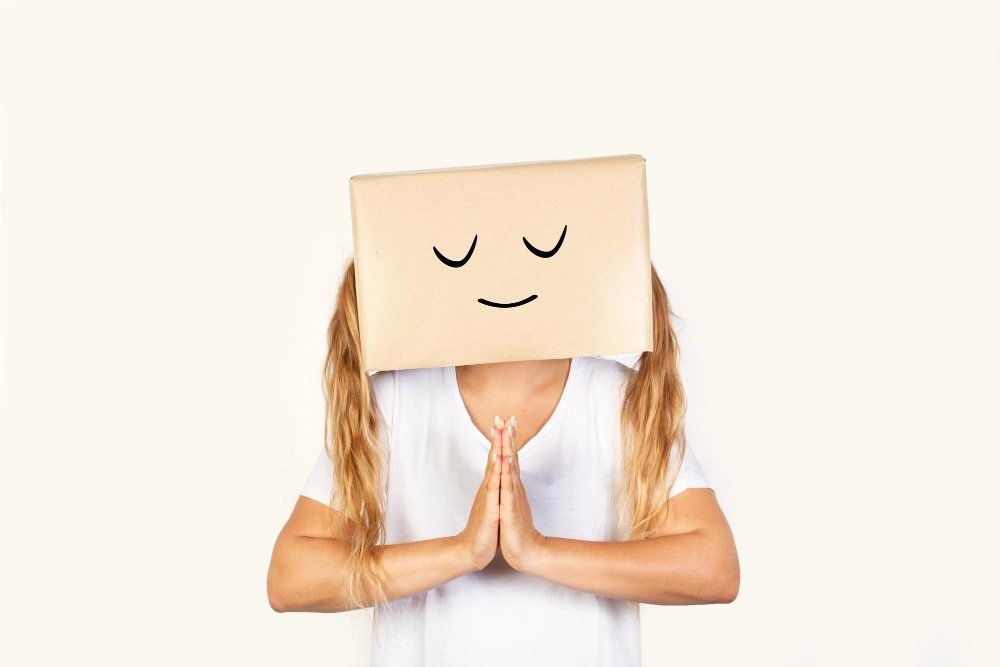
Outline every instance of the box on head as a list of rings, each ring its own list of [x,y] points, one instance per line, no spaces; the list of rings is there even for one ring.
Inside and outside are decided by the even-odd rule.
[[[364,370],[370,371],[630,353],[653,349],[651,274],[645,160],[640,154],[359,175],[350,178],[357,302]]]

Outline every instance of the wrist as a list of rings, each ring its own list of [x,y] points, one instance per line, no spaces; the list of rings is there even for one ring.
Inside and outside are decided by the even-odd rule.
[[[451,551],[455,562],[459,571],[459,576],[479,570],[476,564],[472,553],[461,533],[451,537]]]
[[[528,549],[526,549],[523,559],[520,560],[516,569],[527,574],[537,575],[542,568],[543,561],[548,552],[548,547],[547,538],[537,530],[531,541]]]

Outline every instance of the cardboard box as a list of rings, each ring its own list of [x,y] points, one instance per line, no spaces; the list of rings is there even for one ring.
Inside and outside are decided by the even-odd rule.
[[[653,348],[648,216],[644,157],[637,155],[618,156],[359,175],[350,178],[357,295],[364,368],[370,371],[640,352]]]

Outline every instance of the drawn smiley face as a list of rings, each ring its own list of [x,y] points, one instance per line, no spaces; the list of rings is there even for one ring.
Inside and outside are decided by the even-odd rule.
[[[365,371],[392,370],[608,354],[651,349],[652,304],[644,159],[639,154],[559,161],[516,163],[359,175],[350,178],[357,319]]]
[[[532,254],[545,259],[553,257],[560,249],[566,236],[568,225],[564,225],[562,232],[555,246],[550,250],[540,250],[530,243],[526,237],[522,236],[523,243]],[[460,268],[469,262],[475,249],[479,234],[476,234],[469,249],[463,258],[459,260],[452,260],[445,256],[434,246],[432,247],[435,254],[440,261],[451,268]],[[484,305],[497,308],[512,308],[527,304],[538,298],[538,294],[533,294],[516,302],[502,303],[496,302],[483,298],[477,298],[478,302]]]

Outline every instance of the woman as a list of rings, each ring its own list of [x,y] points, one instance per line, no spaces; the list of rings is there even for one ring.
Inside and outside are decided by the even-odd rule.
[[[326,444],[275,546],[267,581],[270,604],[277,611],[333,612],[375,606],[371,665],[641,665],[638,604],[697,604],[730,602],[737,596],[740,572],[733,534],[692,451],[686,451],[683,423],[685,401],[668,297],[653,268],[654,350],[642,354],[634,370],[609,358],[589,357],[385,371],[370,376],[361,369],[353,261],[348,264],[328,333],[329,349],[325,370]],[[391,609],[393,624],[379,624],[379,607]]]

